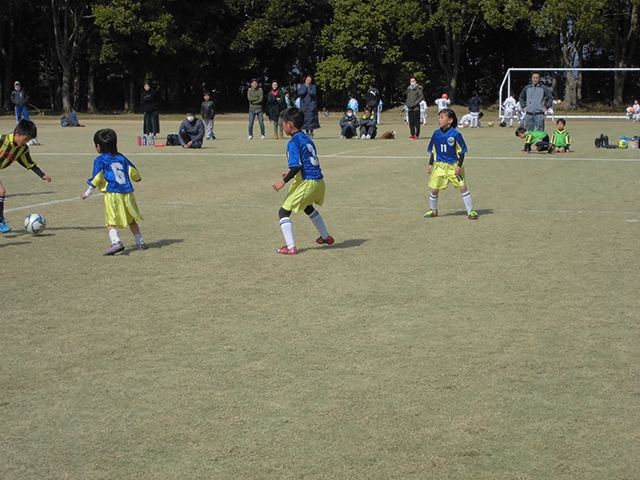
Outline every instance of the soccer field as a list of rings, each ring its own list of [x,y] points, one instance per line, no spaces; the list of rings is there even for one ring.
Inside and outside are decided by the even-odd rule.
[[[513,128],[462,129],[469,151],[465,161],[467,180],[479,221],[467,220],[460,194],[452,188],[440,193],[439,218],[423,219],[429,207],[426,146],[436,123],[432,113],[419,141],[412,141],[398,111],[384,112],[379,132],[397,130],[398,140],[339,140],[338,113],[322,119],[315,140],[327,186],[325,203],[320,209],[335,245],[316,246],[317,231],[303,213],[292,215],[299,255],[285,256],[274,253],[283,243],[276,214],[285,195],[270,188],[286,169],[285,141],[275,140],[267,123],[267,139],[247,141],[246,115],[216,116],[216,139],[195,152],[175,147],[136,147],[142,116],[80,117],[86,128],[60,128],[58,118],[36,117],[41,145],[30,148],[35,162],[54,179],[48,184],[16,164],[0,172],[7,194],[4,214],[14,231],[0,236],[1,301],[0,306],[0,478],[15,479],[286,479],[637,479],[640,471],[638,450],[639,410],[640,150],[594,149],[593,140],[603,132],[612,140],[640,133],[630,121],[567,120],[575,152],[567,154],[525,154]],[[109,244],[100,194],[81,201],[96,153],[92,141],[95,130],[107,127],[117,130],[120,150],[139,168],[143,181],[134,185],[148,251],[137,251],[130,231],[119,232],[127,250],[113,257],[101,256]],[[38,237],[25,233],[22,219],[35,211],[45,216],[48,228]],[[182,116],[161,117],[162,135],[177,131]],[[0,117],[0,132],[9,133],[16,123],[10,115]]]

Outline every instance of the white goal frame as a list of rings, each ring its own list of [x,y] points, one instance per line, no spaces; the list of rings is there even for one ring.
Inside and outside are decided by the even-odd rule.
[[[504,78],[500,86],[499,95],[498,116],[501,118],[504,112],[503,103],[506,98],[512,94],[511,89],[511,72],[515,71],[540,72],[564,72],[568,71],[572,72],[587,71],[607,72],[624,71],[640,71],[640,68],[509,68],[505,74]],[[627,119],[626,115],[617,116],[613,115],[564,115],[563,113],[562,118],[589,119]],[[503,94],[506,83],[506,95]],[[519,90],[515,96],[519,96]]]

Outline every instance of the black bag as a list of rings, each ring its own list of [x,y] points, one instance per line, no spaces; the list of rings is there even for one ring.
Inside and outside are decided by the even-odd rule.
[[[601,134],[600,137],[596,138],[594,143],[596,148],[609,148],[609,139],[607,135]]]
[[[171,134],[167,135],[166,145],[169,146],[175,146],[180,145],[179,136],[176,134]]]

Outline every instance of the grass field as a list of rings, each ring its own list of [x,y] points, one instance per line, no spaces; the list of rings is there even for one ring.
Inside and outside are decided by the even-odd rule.
[[[465,163],[468,183],[480,220],[467,220],[459,193],[450,188],[440,194],[440,218],[422,219],[428,205],[426,145],[436,123],[432,114],[419,142],[411,140],[398,112],[384,112],[382,130],[397,130],[397,141],[338,140],[338,113],[324,119],[315,139],[328,188],[321,211],[336,245],[316,246],[317,232],[303,214],[292,217],[300,254],[289,257],[274,253],[283,243],[276,214],[285,194],[270,188],[286,168],[285,141],[275,141],[267,124],[267,139],[247,141],[245,115],[217,116],[215,140],[199,151],[135,146],[142,122],[141,116],[81,117],[87,128],[60,128],[57,118],[36,117],[41,145],[32,148],[33,158],[54,180],[48,184],[16,164],[0,172],[7,194],[5,214],[14,231],[0,237],[0,479],[582,479],[640,479],[639,238],[640,150],[594,149],[592,140],[603,131],[612,139],[640,133],[638,125],[625,121],[568,120],[575,152],[562,155],[526,154],[510,128],[462,130],[470,150]],[[144,181],[135,185],[148,252],[136,251],[130,231],[120,231],[127,250],[114,258],[100,255],[108,246],[101,196],[80,200],[94,159],[93,132],[107,126],[119,133],[119,147],[140,169]],[[41,236],[31,236],[21,229],[23,218],[34,211],[45,215],[49,226]],[[177,130],[181,116],[161,118],[163,134]],[[9,133],[15,122],[9,115],[0,118],[0,131]]]

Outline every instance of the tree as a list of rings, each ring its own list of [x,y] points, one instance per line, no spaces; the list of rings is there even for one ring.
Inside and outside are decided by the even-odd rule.
[[[73,109],[71,97],[71,84],[73,76],[73,68],[78,54],[81,50],[84,41],[92,26],[91,19],[91,12],[86,1],[80,0],[51,0],[51,11],[56,55],[62,71],[61,94],[63,111],[68,114]]]
[[[640,32],[639,16],[640,14],[640,0],[617,0],[609,3],[605,16],[608,22],[607,30],[613,38],[614,62],[616,68],[627,68],[633,65],[633,60],[637,49],[638,39]],[[622,106],[624,103],[623,93],[627,72],[623,71],[616,71],[614,79],[614,105]]]

